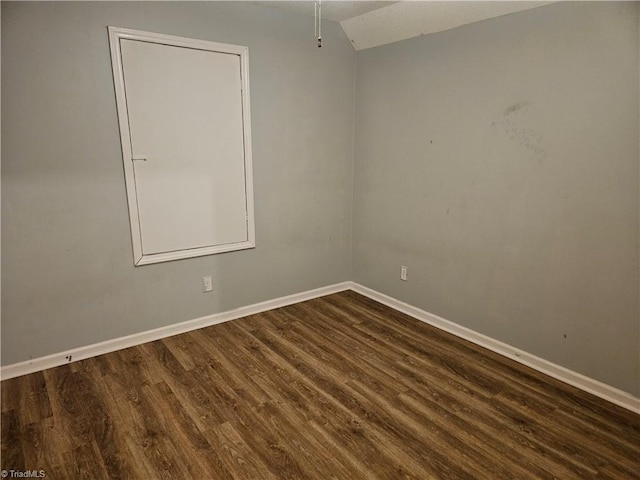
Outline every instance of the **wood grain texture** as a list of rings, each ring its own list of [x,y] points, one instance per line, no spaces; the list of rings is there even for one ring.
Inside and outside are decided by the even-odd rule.
[[[2,470],[46,470],[47,478],[62,479],[527,479],[640,479],[640,416],[416,320],[352,292],[343,292],[2,382]]]

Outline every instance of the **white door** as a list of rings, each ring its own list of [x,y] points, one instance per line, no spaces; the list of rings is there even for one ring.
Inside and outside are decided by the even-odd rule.
[[[116,82],[125,167],[128,189],[133,186],[135,192],[128,192],[135,252],[137,239],[143,263],[252,247],[252,204],[248,189],[250,185],[247,140],[247,97],[243,91],[243,60],[240,54],[217,51],[192,46],[169,44],[163,36],[164,41],[154,42],[125,35],[113,40],[118,58],[114,66],[114,75],[121,73],[120,93]]]

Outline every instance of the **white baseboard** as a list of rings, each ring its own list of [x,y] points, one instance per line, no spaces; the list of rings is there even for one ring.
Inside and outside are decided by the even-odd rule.
[[[442,330],[450,333],[543,373],[563,382],[576,387],[629,410],[640,414],[640,399],[628,393],[576,372],[541,358],[452,322],[359,284],[351,282],[351,289],[356,292]]]
[[[85,359],[217,324],[346,290],[352,290],[419,320],[471,342],[599,397],[636,413],[640,413],[640,399],[628,393],[558,365],[430,313],[354,282],[340,283],[267,301],[143,332],[122,337],[6,366],[0,367],[0,378],[4,380],[54,367],[74,361]]]
[[[94,344],[65,351],[26,361],[0,367],[0,378],[4,380],[62,365],[68,363],[89,358],[187,332],[251,315],[350,289],[351,282],[341,283],[274,299],[227,311],[202,317],[195,319]]]

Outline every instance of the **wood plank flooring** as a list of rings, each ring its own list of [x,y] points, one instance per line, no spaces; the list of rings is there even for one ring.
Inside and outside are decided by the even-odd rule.
[[[2,382],[1,420],[2,444],[1,469],[44,470],[49,479],[571,479],[640,479],[640,416],[632,413],[390,309],[353,292],[344,292]]]

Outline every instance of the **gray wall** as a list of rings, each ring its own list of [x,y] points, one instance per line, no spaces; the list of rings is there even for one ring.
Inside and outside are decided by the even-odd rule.
[[[308,18],[243,3],[3,3],[2,7],[2,365],[158,327],[350,279],[639,396],[638,167],[638,4],[589,3],[553,5],[355,54],[337,24],[325,22],[325,47],[315,48]],[[250,48],[257,249],[133,268],[106,24],[244,45]],[[215,294],[200,294],[200,276],[213,274]],[[357,55],[355,166],[353,160],[355,60]],[[409,266],[409,282],[399,281],[399,265]]]
[[[352,276],[356,281],[445,318],[636,395],[640,394],[639,244],[639,109],[638,3],[631,3],[587,3],[553,5],[357,53],[355,178]],[[399,280],[400,264],[409,266],[409,282]]]
[[[324,22],[327,41],[321,50],[315,46],[312,20],[273,9],[234,2],[152,3],[17,3],[2,4],[2,365],[8,364],[106,340],[349,279],[355,53],[338,24]],[[117,26],[249,46],[257,249],[134,268],[106,25]],[[214,294],[201,294],[200,277],[213,274]]]

